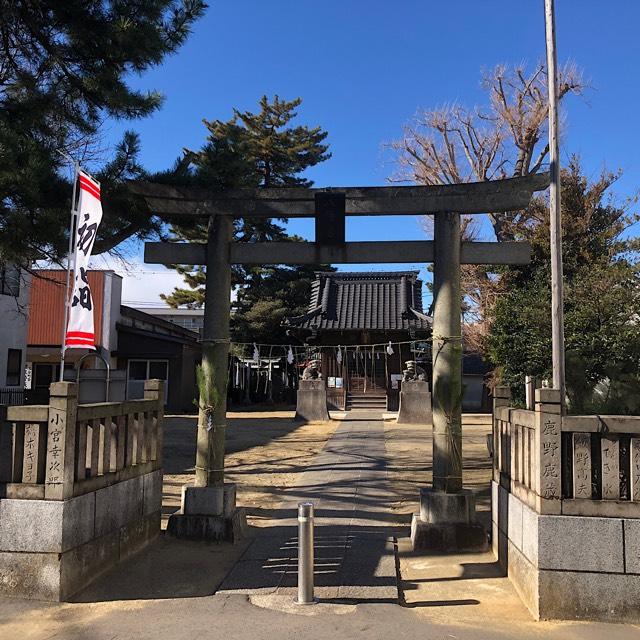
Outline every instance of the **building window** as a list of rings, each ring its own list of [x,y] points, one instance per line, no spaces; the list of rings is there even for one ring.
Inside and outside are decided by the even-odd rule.
[[[129,360],[128,365],[127,388],[127,399],[139,399],[144,397],[144,381],[151,379],[159,379],[168,381],[168,360]],[[169,394],[167,389],[165,393],[165,405]]]
[[[19,296],[20,290],[20,269],[14,265],[8,264],[0,264],[0,295],[8,295],[16,297]]]
[[[21,378],[22,354],[22,349],[8,349],[7,361],[6,382],[6,386],[19,386]]]
[[[49,389],[51,383],[58,381],[60,378],[60,365],[51,363],[32,363],[32,388],[39,389]],[[67,375],[69,371],[74,371],[75,368],[73,364],[65,363],[65,380],[75,380],[75,372],[71,379]]]

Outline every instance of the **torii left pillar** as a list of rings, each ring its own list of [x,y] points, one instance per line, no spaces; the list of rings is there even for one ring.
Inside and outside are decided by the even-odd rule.
[[[209,219],[206,265],[206,275],[201,375],[199,379],[199,410],[194,485],[185,485],[182,489],[181,510],[169,517],[168,533],[181,538],[215,540],[234,540],[242,536],[244,525],[244,513],[236,508],[236,489],[234,484],[224,483],[224,469],[228,370],[231,279],[230,248],[233,231],[233,219],[228,216],[213,216]]]

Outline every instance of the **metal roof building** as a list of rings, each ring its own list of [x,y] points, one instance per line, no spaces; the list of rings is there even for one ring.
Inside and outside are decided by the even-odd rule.
[[[417,271],[397,272],[317,272],[312,288],[308,312],[301,316],[289,318],[286,323],[292,329],[329,332],[360,332],[371,335],[376,332],[406,332],[406,339],[418,331],[423,338],[430,331],[431,323],[430,318],[424,314],[422,300],[422,284]],[[362,342],[371,342],[365,338]]]

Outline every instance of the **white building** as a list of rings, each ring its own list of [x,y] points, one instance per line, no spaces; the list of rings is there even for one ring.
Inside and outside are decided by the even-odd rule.
[[[204,317],[204,309],[178,309],[167,307],[139,307],[138,310],[176,325],[200,334],[203,327]]]
[[[31,277],[29,273],[11,264],[0,265],[0,389],[21,389],[24,385],[28,321],[28,311]]]

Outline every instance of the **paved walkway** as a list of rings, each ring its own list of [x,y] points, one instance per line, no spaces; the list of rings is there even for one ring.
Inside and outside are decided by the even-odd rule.
[[[294,595],[296,591],[297,577],[297,506],[300,501],[314,501],[316,516],[315,543],[316,562],[315,567],[316,595],[326,602],[398,602],[398,596],[394,544],[396,536],[408,533],[400,523],[395,522],[389,510],[390,494],[387,480],[383,423],[378,415],[357,412],[342,422],[310,468],[301,474],[300,480],[296,485],[285,490],[285,498],[271,521],[265,522],[256,539],[222,584],[219,593]]]

